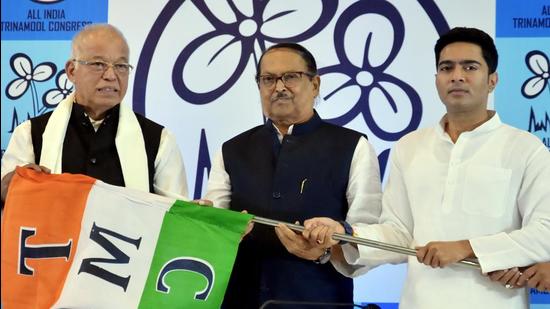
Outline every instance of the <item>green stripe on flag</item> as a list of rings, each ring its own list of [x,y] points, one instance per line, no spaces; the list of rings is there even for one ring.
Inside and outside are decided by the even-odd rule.
[[[164,218],[147,281],[140,302],[139,308],[220,308],[229,279],[241,236],[253,216],[232,211],[210,207],[198,206],[190,202],[176,201]]]

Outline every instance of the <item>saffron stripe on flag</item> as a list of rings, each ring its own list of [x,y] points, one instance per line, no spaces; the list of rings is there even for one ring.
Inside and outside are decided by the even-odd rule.
[[[2,231],[1,258],[2,303],[5,308],[49,308],[59,295],[78,245],[81,222],[89,191],[96,179],[81,175],[51,175],[37,172],[31,169],[18,167],[11,182],[3,214]]]

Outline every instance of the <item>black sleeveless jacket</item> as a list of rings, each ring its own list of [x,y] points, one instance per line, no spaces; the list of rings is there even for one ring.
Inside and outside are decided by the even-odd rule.
[[[71,114],[63,144],[62,163],[62,172],[84,174],[114,185],[125,186],[119,157],[116,149],[115,140],[119,117],[119,104],[108,111],[104,120],[97,132],[95,132],[81,105],[73,104]],[[149,190],[153,194],[153,183],[155,171],[154,164],[160,143],[161,133],[164,127],[136,113],[137,119],[143,135],[147,156],[149,176]],[[52,112],[31,119],[31,134],[35,157],[35,163],[39,165],[42,145],[48,142],[41,139]]]
[[[237,211],[245,210],[255,215],[288,222],[303,221],[311,217],[324,216],[339,220],[345,220],[348,209],[346,194],[351,163],[356,146],[362,134],[324,122],[316,115],[306,123],[294,126],[292,135],[287,135],[280,144],[271,121],[243,133],[225,143],[222,148],[225,168],[230,177],[232,194],[230,208]],[[258,308],[266,301],[272,299],[296,301],[337,302],[353,302],[353,280],[338,273],[330,263],[319,265],[299,258],[287,252],[278,239],[272,227],[256,224],[252,232],[241,242],[223,308]],[[298,308],[292,306],[276,308]]]

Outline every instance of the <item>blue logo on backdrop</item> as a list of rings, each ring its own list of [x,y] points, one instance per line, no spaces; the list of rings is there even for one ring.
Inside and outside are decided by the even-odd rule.
[[[548,105],[550,97],[550,66],[548,44],[550,38],[523,38],[497,38],[497,44],[500,55],[501,62],[499,74],[506,77],[499,80],[495,96],[495,106],[503,122],[530,132],[539,138],[550,150],[550,120],[548,114],[550,105]]]
[[[34,67],[30,57],[23,53],[15,53],[10,60],[10,66],[17,77],[8,83],[5,90],[6,97],[12,100],[18,100],[23,97],[28,90],[30,90],[32,101],[33,113],[31,117],[36,117],[55,107],[73,91],[73,85],[69,80],[64,69],[60,70],[57,74],[55,81],[57,87],[47,90],[40,99],[35,83],[49,81],[55,74],[57,70],[57,66],[52,62],[42,62]],[[17,118],[15,113],[12,121],[16,122]],[[12,126],[10,133],[14,130]]]
[[[422,114],[422,103],[420,97],[413,87],[396,76],[385,71],[401,51],[405,35],[405,25],[398,9],[386,0],[357,1],[337,15],[338,1],[320,0],[322,6],[318,17],[297,34],[278,37],[267,35],[264,30],[269,22],[284,17],[288,19],[294,17],[295,10],[283,9],[279,11],[267,10],[268,1],[252,1],[253,12],[247,16],[238,9],[232,1],[228,2],[232,14],[237,18],[232,22],[225,22],[216,17],[203,0],[191,2],[208,21],[211,26],[208,31],[187,43],[177,57],[172,68],[171,79],[174,90],[181,99],[190,104],[201,105],[210,103],[221,97],[241,79],[243,71],[251,59],[257,64],[262,52],[272,44],[285,41],[302,42],[314,37],[327,27],[330,23],[335,22],[334,41],[326,47],[335,50],[338,60],[336,64],[319,68],[319,75],[335,74],[344,74],[349,80],[323,98],[327,100],[349,87],[358,87],[362,92],[351,108],[339,116],[327,121],[344,126],[351,122],[357,115],[361,115],[371,132],[381,140],[394,141],[418,127]],[[390,21],[393,30],[394,38],[390,53],[380,65],[368,58],[371,46],[372,32],[366,39],[362,66],[354,64],[349,59],[344,41],[345,34],[351,24],[358,18],[367,14],[378,15]],[[241,50],[239,59],[232,59],[235,67],[230,76],[217,85],[211,85],[210,91],[198,91],[191,89],[189,82],[199,77],[195,74],[186,73],[185,69],[191,57],[203,46],[219,38],[230,36],[230,40],[209,57],[208,66],[224,51],[236,43],[240,44]],[[163,33],[180,8],[184,4],[185,0],[173,0],[168,2],[157,18],[148,35],[139,58],[134,84],[133,107],[135,111],[144,114],[148,79],[153,57]],[[393,133],[380,127],[372,112],[371,92],[376,91],[382,93],[393,112],[398,115],[400,111],[390,91],[385,88],[389,86],[405,93],[412,112],[406,126]],[[418,2],[427,14],[439,35],[449,30],[449,26],[433,0],[419,0]],[[200,197],[202,182],[202,172],[205,168],[210,171],[210,159],[201,157],[207,154],[207,137],[202,129],[200,143],[201,153],[198,158],[197,175],[195,185],[195,198]],[[389,153],[389,148],[378,155],[383,176]]]
[[[329,0],[322,0],[323,4],[323,9],[317,22],[297,36],[276,38],[263,34],[260,30],[263,24],[292,13],[292,10],[282,11],[264,20],[264,12],[268,1],[256,2],[253,16],[249,18],[238,11],[236,7],[231,7],[237,18],[236,22],[228,24],[218,19],[213,14],[208,14],[209,9],[203,1],[195,1],[194,3],[214,27],[214,31],[208,32],[194,40],[185,47],[177,58],[172,73],[172,78],[174,89],[182,99],[192,104],[205,104],[213,101],[227,92],[241,76],[250,57],[254,57],[256,64],[260,55],[255,53],[254,46],[257,42],[263,52],[266,48],[266,42],[301,41],[308,39],[323,29],[336,13],[337,2]],[[239,41],[242,45],[242,53],[233,74],[221,85],[209,92],[199,93],[192,90],[184,83],[184,68],[190,57],[201,45],[205,44],[210,40],[223,35],[229,35],[234,38],[219,50],[214,53],[209,64],[228,47]],[[193,76],[185,76],[187,79]]]
[[[40,105],[36,88],[35,83],[49,80],[55,73],[57,69],[56,65],[51,62],[43,62],[34,67],[32,61],[29,56],[23,53],[17,53],[12,56],[10,60],[10,65],[17,78],[11,81],[6,88],[5,93],[8,98],[12,100],[16,100],[23,96],[29,88],[31,91],[33,106],[33,117],[42,114],[48,106],[47,104]]]
[[[107,22],[108,0],[82,0],[74,1],[52,0],[29,0],[23,1],[21,0],[1,1],[1,40],[70,40],[74,34],[89,24]]]
[[[385,69],[392,63],[401,48],[404,39],[405,29],[402,17],[395,7],[387,1],[366,1],[357,2],[346,9],[338,18],[334,32],[334,46],[339,60],[338,64],[320,69],[319,74],[340,73],[346,75],[350,79],[335,90],[324,97],[325,101],[339,91],[349,87],[358,86],[362,93],[352,108],[341,116],[327,120],[342,126],[352,121],[358,114],[362,115],[366,123],[374,134],[381,139],[389,141],[395,141],[405,134],[417,128],[420,122],[422,111],[422,105],[419,95],[412,87],[395,76],[385,73]],[[355,66],[347,56],[344,42],[345,34],[350,24],[358,17],[370,13],[385,17],[392,25],[394,32],[393,44],[390,53],[385,61],[379,65],[373,65],[369,59],[369,50],[373,34],[369,33],[365,44],[364,57],[362,67]],[[390,93],[383,87],[383,82],[395,85],[403,90],[407,95],[411,103],[413,112],[409,124],[399,132],[388,132],[381,128],[377,123],[371,111],[370,93],[375,89],[381,90],[394,113],[398,113],[397,105]]]
[[[548,95],[550,98],[550,86],[548,81],[550,77],[550,62],[547,55],[543,52],[539,50],[533,50],[528,52],[525,58],[526,65],[533,75],[524,82],[521,88],[521,92],[524,97],[528,99],[533,99],[541,95]],[[542,114],[538,115],[531,105],[529,115],[529,121],[527,129],[530,132],[538,134],[548,133],[550,128],[550,117],[546,111]],[[545,145],[550,148],[550,139],[546,136],[542,136],[542,140]],[[543,93],[546,88],[549,93]]]
[[[529,69],[534,75],[525,81],[523,85],[521,90],[524,97],[530,99],[534,98],[538,96],[543,92],[546,87],[550,94],[550,86],[548,86],[548,81],[550,77],[550,63],[547,55],[541,51],[537,50],[533,50],[528,53],[525,58],[526,65]]]
[[[318,20],[301,34],[294,36],[277,38],[262,34],[261,29],[262,25],[276,19],[292,13],[293,11],[283,11],[264,19],[264,11],[269,1],[253,2],[254,12],[250,18],[241,13],[230,1],[231,8],[237,19],[234,23],[225,23],[215,17],[203,0],[192,2],[214,27],[214,31],[206,33],[189,43],[182,51],[177,58],[172,71],[172,80],[175,91],[184,100],[192,104],[207,104],[226,93],[240,77],[250,57],[254,57],[255,62],[258,62],[260,55],[255,52],[255,44],[258,44],[262,52],[266,49],[266,42],[274,43],[288,41],[294,41],[299,42],[310,38],[320,31],[330,22],[336,11],[337,2],[330,0],[320,0],[324,3],[321,15]],[[223,35],[229,35],[234,38],[214,54],[210,60],[209,64],[226,48],[235,43],[239,42],[243,45],[240,58],[233,74],[221,85],[209,92],[199,93],[188,88],[184,81],[182,72],[189,58],[196,49],[210,40]],[[134,110],[141,113],[145,114],[145,107],[144,103],[148,72],[157,44],[166,26],[185,0],[172,0],[165,7],[157,19],[151,30],[142,50],[137,67],[136,74],[134,96]],[[185,78],[193,78],[193,76],[185,76]]]
[[[57,42],[9,41],[2,44],[2,66],[7,69],[2,70],[2,106],[3,110],[2,117],[2,156],[8,143],[10,135],[17,126],[26,120],[46,113],[54,108],[73,91],[73,85],[68,79],[62,65],[65,61],[61,59],[64,50],[69,49],[70,42],[61,45]]]

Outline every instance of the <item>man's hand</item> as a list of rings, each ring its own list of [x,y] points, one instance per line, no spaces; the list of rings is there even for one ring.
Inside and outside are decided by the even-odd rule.
[[[211,200],[205,199],[196,199],[191,202],[199,205],[202,206],[210,207],[213,206],[213,202]]]
[[[326,217],[320,217],[316,218],[309,219],[304,222],[304,230],[302,234],[305,239],[309,241],[310,245],[316,246],[316,244],[327,248],[338,244],[340,241],[332,239],[333,234],[336,233],[344,234],[345,232],[344,227],[338,222],[330,218]]]
[[[496,271],[488,273],[490,280],[497,282],[510,289],[522,287],[523,285],[519,280],[522,273],[516,266],[514,268]]]
[[[453,263],[460,261],[466,258],[473,257],[474,253],[468,240],[462,240],[458,241],[442,241],[430,242],[424,246],[420,247],[416,247],[417,251],[417,258],[419,262],[434,268],[439,267],[441,268]]]
[[[539,263],[532,266],[526,269],[523,273],[518,280],[521,286],[526,283],[528,287],[535,288],[540,291],[550,291],[550,261],[545,263]]]
[[[1,197],[2,203],[4,203],[7,195],[8,189],[12,179],[15,172],[16,171],[13,171],[8,173],[2,178],[1,183]],[[38,172],[43,172],[48,174],[52,173],[51,172],[48,168],[34,164],[30,163],[26,165],[23,167],[32,169]]]
[[[212,207],[213,205],[213,201],[206,199],[196,199],[191,202],[198,205],[206,207]],[[243,238],[251,232],[254,226],[254,224],[251,220],[247,225],[247,227],[242,235],[240,240],[242,241]],[[243,213],[249,213],[245,210],[244,210],[240,212]]]
[[[288,252],[297,256],[304,259],[313,261],[318,259],[325,251],[325,247],[319,244],[312,244],[300,234],[297,234],[291,230],[284,224],[280,224],[275,227],[275,231],[280,241],[284,245]]]
[[[243,238],[251,232],[254,226],[254,221],[253,223],[252,220],[248,222],[247,227],[242,236],[241,237],[241,242]],[[241,213],[245,213],[246,214],[248,213],[247,210],[242,210]]]

